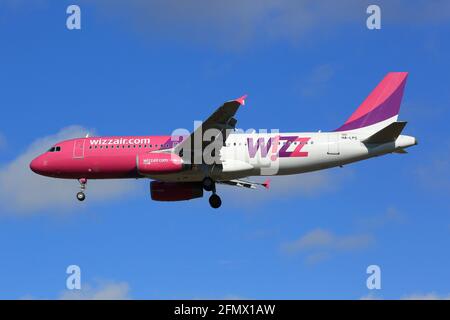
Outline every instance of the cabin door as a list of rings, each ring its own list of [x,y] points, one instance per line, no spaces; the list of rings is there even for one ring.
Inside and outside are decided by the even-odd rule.
[[[340,154],[339,145],[339,134],[337,133],[332,133],[328,134],[328,150],[327,154],[330,155],[338,155]]]
[[[87,140],[83,139],[77,139],[79,140],[75,140],[73,154],[73,158],[84,158],[84,154],[85,142]]]

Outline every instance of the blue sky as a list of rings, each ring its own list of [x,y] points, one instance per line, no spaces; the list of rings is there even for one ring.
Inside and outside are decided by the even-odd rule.
[[[448,253],[450,230],[450,139],[449,135],[450,7],[445,1],[409,3],[405,1],[379,2],[382,10],[382,30],[369,31],[365,26],[367,2],[349,1],[338,4],[326,1],[313,5],[307,1],[230,1],[222,5],[196,0],[187,5],[177,1],[78,1],[82,11],[82,30],[66,30],[66,7],[73,2],[41,0],[31,4],[20,1],[3,1],[0,5],[0,107],[0,298],[63,298],[71,295],[65,289],[67,265],[80,265],[84,297],[164,298],[226,298],[273,299],[332,298],[355,299],[366,297],[394,299],[412,296],[444,298],[450,296],[450,257]],[[110,183],[89,183],[86,203],[75,203],[76,181],[56,181],[30,174],[27,164],[29,157],[48,148],[53,141],[89,131],[101,135],[148,135],[169,134],[176,128],[192,129],[194,120],[203,120],[223,102],[248,93],[247,105],[238,112],[238,126],[245,128],[275,128],[284,131],[332,130],[340,126],[388,71],[410,71],[399,119],[409,122],[404,132],[418,137],[420,144],[405,155],[391,155],[323,172],[273,180],[272,191],[252,191],[221,187],[223,206],[218,212],[210,209],[206,198],[181,203],[159,203],[150,201],[147,181],[114,181]],[[366,287],[366,267],[374,263],[382,267],[382,290],[369,291]]]

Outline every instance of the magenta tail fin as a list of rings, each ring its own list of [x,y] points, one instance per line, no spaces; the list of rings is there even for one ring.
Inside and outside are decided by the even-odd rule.
[[[394,116],[398,115],[408,74],[407,72],[389,72],[384,78],[357,109],[342,126],[334,131],[344,131],[357,129],[369,126],[394,117]],[[396,118],[392,120],[396,122]]]

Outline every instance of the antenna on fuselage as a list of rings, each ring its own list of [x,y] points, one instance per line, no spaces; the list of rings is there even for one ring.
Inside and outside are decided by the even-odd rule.
[[[89,138],[90,134],[88,132],[85,137],[85,138]]]

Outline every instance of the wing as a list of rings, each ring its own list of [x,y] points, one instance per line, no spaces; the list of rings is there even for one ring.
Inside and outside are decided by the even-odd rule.
[[[239,180],[235,179],[237,180],[221,181],[217,181],[217,183],[229,185],[234,186],[242,187],[246,188],[255,189],[259,186],[261,186],[267,189],[269,189],[270,183],[270,179],[268,179],[262,183],[247,181],[243,180]]]
[[[213,141],[220,135],[223,137],[222,146],[229,133],[235,128],[237,121],[234,117],[239,107],[245,104],[246,94],[238,99],[226,102],[220,107],[206,120],[202,124],[202,125],[195,129],[193,133],[176,146],[174,152],[183,157],[186,156],[184,150],[192,152],[189,159],[193,159],[195,149],[196,150],[201,152],[195,153],[201,155],[205,147]],[[212,137],[211,141],[204,141],[203,134],[209,129],[216,129],[211,132],[216,134]]]

